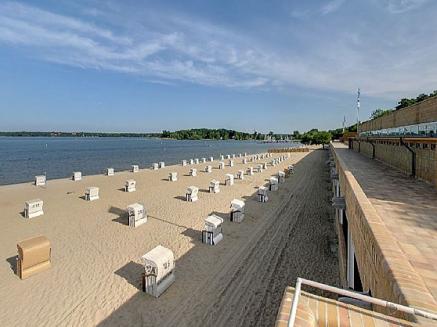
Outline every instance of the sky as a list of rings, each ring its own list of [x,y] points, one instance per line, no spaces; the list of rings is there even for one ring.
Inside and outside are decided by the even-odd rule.
[[[393,108],[401,97],[412,97],[437,89],[437,0],[222,0],[218,1],[190,0],[179,1],[49,0],[11,2],[1,0],[0,5],[0,130],[136,132],[155,132],[191,128],[225,128],[247,131],[290,133],[295,130],[340,128],[345,116],[347,125],[355,123],[357,118],[356,106],[357,88],[361,89],[360,120],[366,120],[376,108]]]

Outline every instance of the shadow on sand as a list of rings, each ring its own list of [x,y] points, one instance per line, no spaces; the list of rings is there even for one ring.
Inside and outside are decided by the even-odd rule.
[[[176,281],[158,300],[146,294],[141,291],[141,275],[144,270],[142,265],[133,261],[129,262],[114,272],[118,276],[124,279],[139,291],[97,325],[100,327],[119,326],[157,326],[162,325],[162,321],[156,321],[157,317],[155,314],[153,322],[146,312],[158,310],[163,312],[159,316],[164,317],[178,307],[179,304],[189,299],[186,299],[194,294],[187,294],[190,290],[183,291],[184,287],[184,280],[178,278],[177,272],[179,267],[183,267],[191,264],[195,257],[202,256],[210,256],[211,251],[217,251],[221,245],[217,245],[217,248],[205,245],[201,243],[201,231],[187,226],[180,225],[170,222],[158,217],[149,216],[149,219],[155,219],[165,223],[174,225],[182,229],[181,234],[191,239],[193,246],[190,250],[180,257],[176,259]],[[229,222],[229,212],[212,211],[211,214],[214,214],[224,219],[224,242],[232,244],[238,238],[226,232],[227,228],[234,223]],[[255,187],[253,194],[241,197],[246,200],[246,212],[256,212],[259,205],[269,205],[270,202],[261,204],[256,201],[257,187]],[[110,212],[118,215],[119,219],[125,215],[125,211],[119,208],[111,207]],[[296,174],[299,174],[299,167],[303,161],[310,160],[311,154],[310,154],[295,164]],[[271,309],[276,312],[282,297],[282,290],[276,297],[273,302],[279,304]],[[279,191],[269,194],[273,197],[280,197],[282,193],[287,193],[286,188],[280,188]],[[173,198],[186,202],[185,196],[177,196]],[[292,263],[293,257],[283,259],[289,265]],[[293,177],[288,179],[288,183],[293,183]],[[298,276],[287,276],[289,280]],[[284,278],[284,285],[287,285],[287,280]],[[238,233],[233,226],[233,233]],[[263,265],[263,261],[259,261],[259,265]],[[200,192],[207,192],[205,189]],[[307,269],[305,266],[300,269]],[[249,215],[247,219],[252,219]],[[198,303],[200,308],[202,303]],[[254,288],[253,292],[258,291]]]
[[[117,216],[117,217],[111,220],[114,222],[115,222],[119,223],[123,225],[127,225],[129,224],[128,219],[128,214],[126,210],[122,209],[117,207],[111,206],[108,212]]]

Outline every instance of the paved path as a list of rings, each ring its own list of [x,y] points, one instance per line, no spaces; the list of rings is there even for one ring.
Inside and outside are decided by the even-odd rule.
[[[422,278],[431,295],[437,302],[437,190],[432,186],[424,182],[413,179],[377,161],[373,160],[339,145],[335,145],[337,153],[345,162],[393,236],[398,242],[402,250],[413,267]]]

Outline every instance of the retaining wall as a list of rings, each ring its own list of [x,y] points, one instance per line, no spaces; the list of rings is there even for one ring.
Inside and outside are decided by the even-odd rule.
[[[425,123],[433,122],[437,121],[437,96],[435,96],[408,107],[396,110],[391,113],[381,117],[361,123],[359,129],[360,132],[362,132],[392,128]]]
[[[415,177],[416,177],[433,184],[437,188],[437,138],[405,138],[402,142],[400,138],[362,138],[360,139],[353,139],[352,144],[353,150],[366,156],[380,161],[403,172],[408,175],[413,175],[413,155],[412,150],[415,154]],[[404,142],[407,146],[403,145]]]

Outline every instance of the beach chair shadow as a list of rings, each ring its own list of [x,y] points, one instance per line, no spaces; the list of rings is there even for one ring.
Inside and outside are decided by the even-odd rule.
[[[202,193],[209,193],[209,189],[199,189],[199,192]]]
[[[174,199],[176,199],[186,202],[186,197],[184,196],[175,196]]]
[[[16,255],[11,257],[10,257],[6,259],[6,260],[10,266],[10,268],[14,273],[15,275],[17,271],[17,257]]]
[[[195,230],[191,228],[186,228],[181,234],[190,238],[192,243],[201,243],[202,232],[198,230]]]
[[[78,198],[83,200],[87,200],[86,199],[85,195],[81,195],[83,196],[79,196]]]
[[[117,189],[118,191],[125,192],[125,188],[124,187],[122,188]]]
[[[23,218],[27,218],[25,216],[25,214],[24,210],[20,212],[20,214]]]
[[[108,212],[113,214],[118,216],[111,221],[119,223],[123,225],[128,225],[128,215],[126,211],[127,210],[122,209],[117,207],[111,206]]]
[[[131,261],[113,273],[123,278],[130,284],[139,290],[141,290],[142,286],[141,275],[144,270],[144,266],[136,262],[132,261]]]

